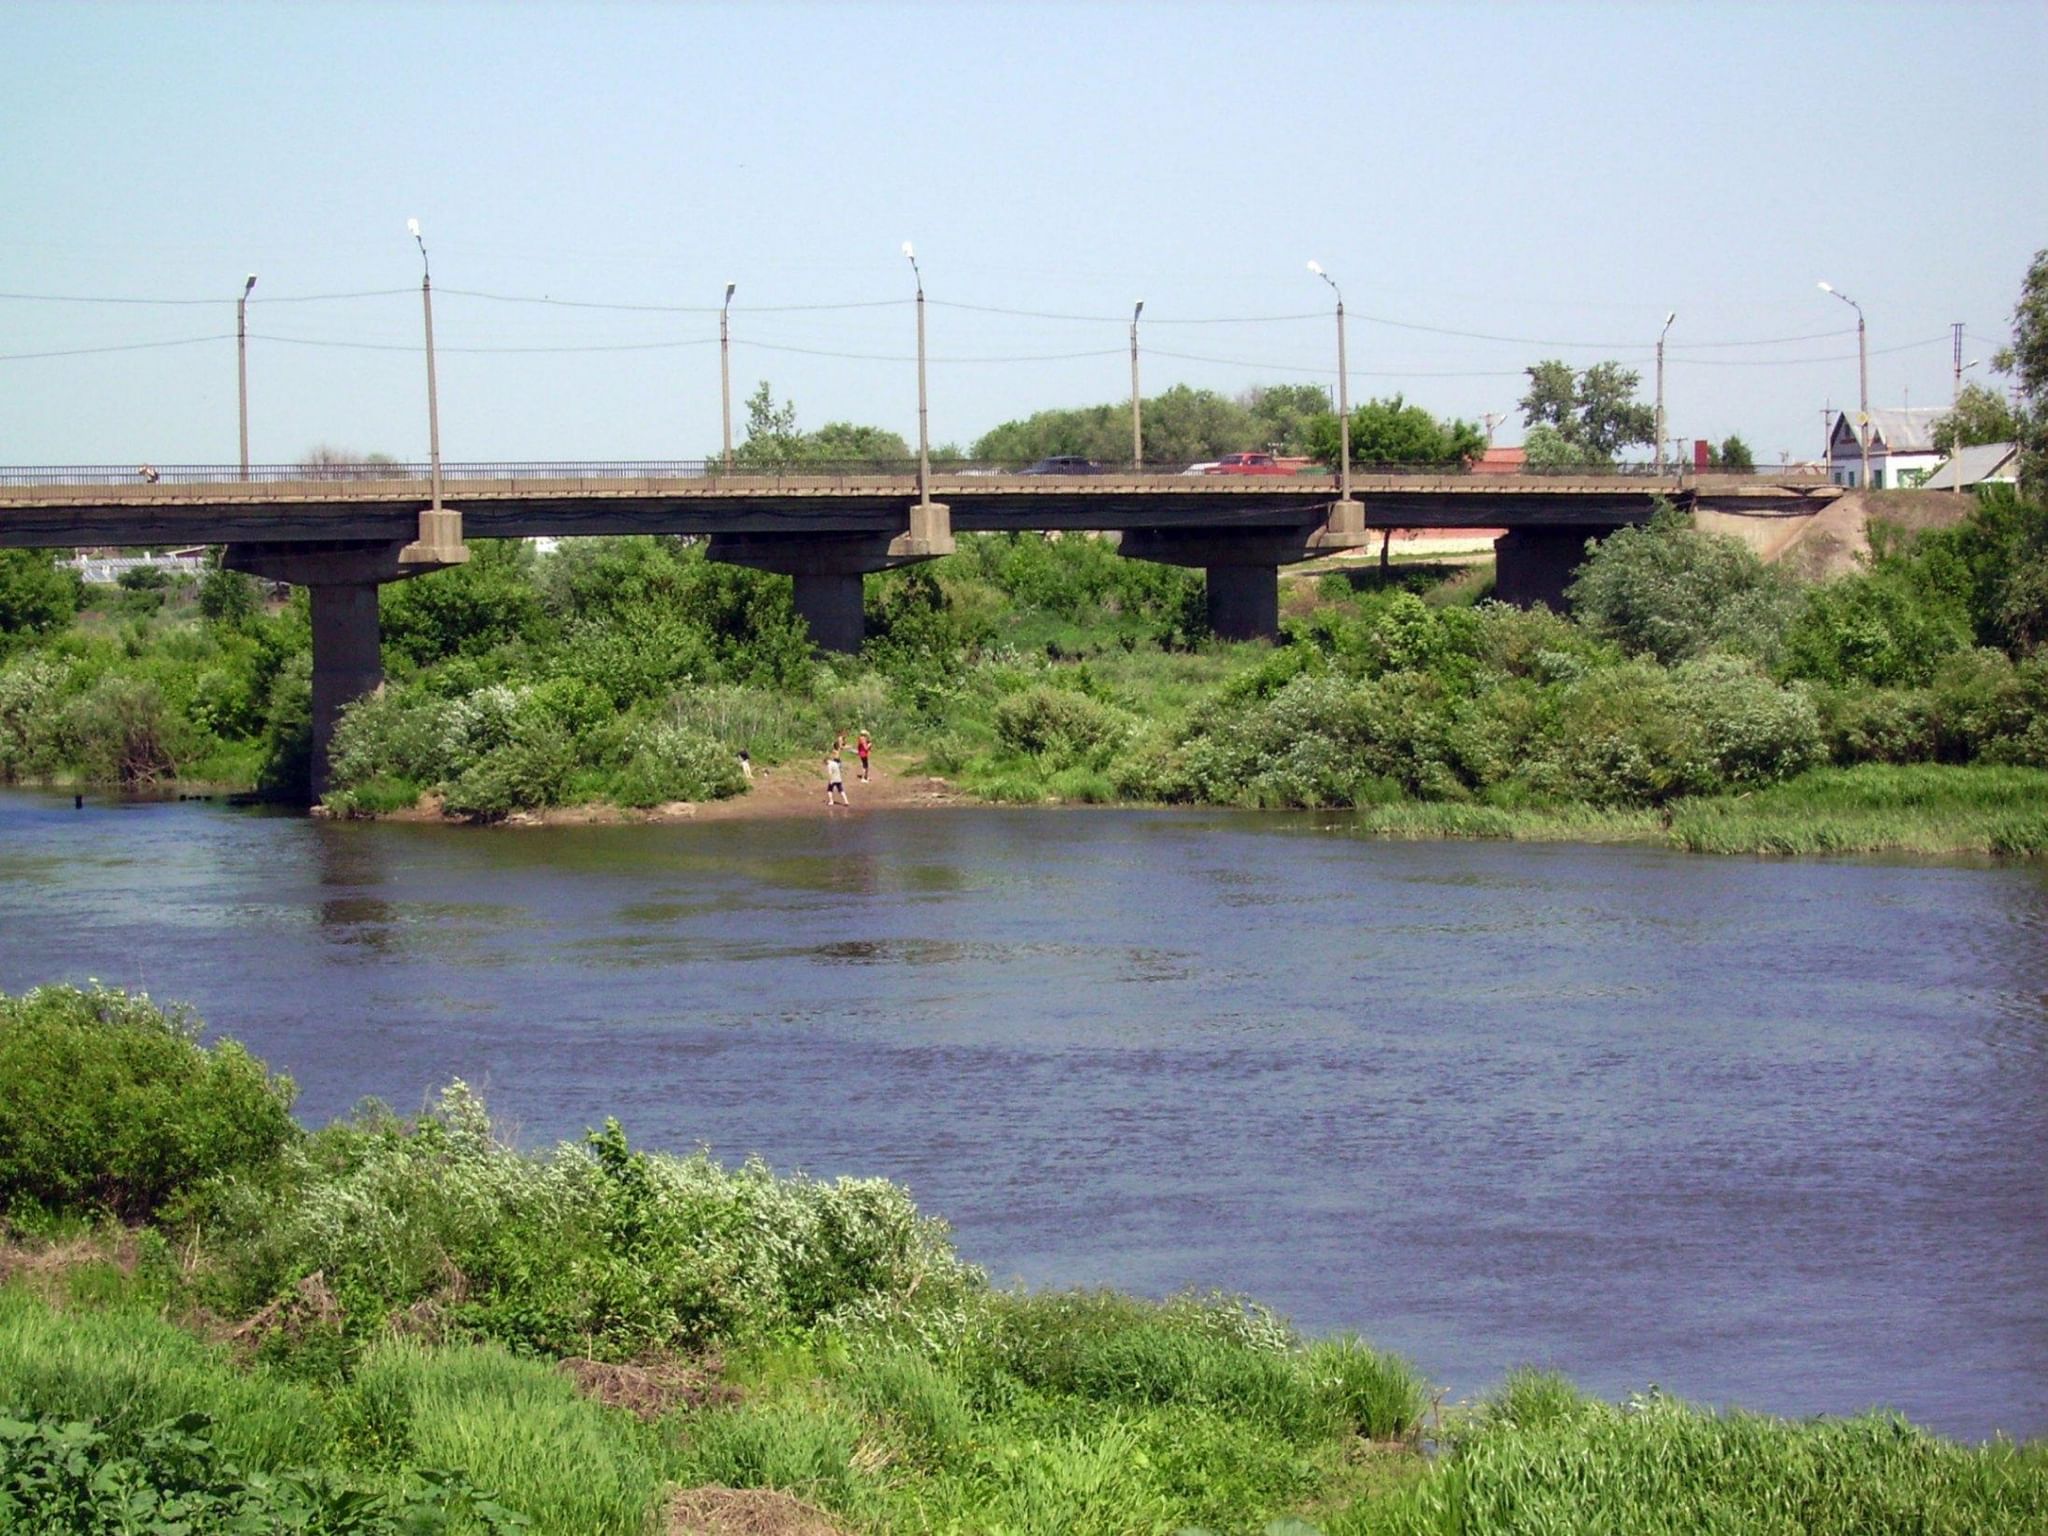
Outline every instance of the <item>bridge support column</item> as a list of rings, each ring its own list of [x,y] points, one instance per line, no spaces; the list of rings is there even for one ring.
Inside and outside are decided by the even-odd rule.
[[[808,626],[814,646],[822,651],[846,654],[858,653],[864,640],[864,574],[859,570],[829,572],[801,569],[792,571],[794,607]]]
[[[1523,607],[1543,605],[1562,613],[1567,607],[1565,592],[1578,566],[1584,561],[1587,540],[1604,530],[1569,526],[1515,529],[1495,540],[1496,578],[1495,595],[1498,600]]]
[[[374,582],[312,584],[309,590],[313,652],[311,797],[316,803],[330,788],[330,752],[335,727],[342,707],[376,690],[382,682],[378,587]]]
[[[814,647],[821,652],[855,654],[864,641],[863,580],[864,575],[952,553],[955,547],[947,507],[937,503],[918,503],[911,508],[908,530],[900,534],[715,534],[706,549],[707,558],[792,576],[794,606],[808,625]]]
[[[1211,564],[1205,568],[1207,618],[1213,634],[1226,639],[1276,638],[1279,633],[1278,610],[1278,568],[1277,564],[1237,565]]]
[[[408,558],[401,558],[407,547],[399,543],[286,546],[228,545],[223,564],[264,579],[306,586],[309,591],[312,627],[312,749],[308,793],[316,803],[330,787],[331,744],[339,714],[346,705],[380,687],[382,678],[378,591],[381,584],[442,567],[423,560],[416,546]],[[468,559],[468,552],[460,547],[456,561]]]
[[[1143,529],[1126,532],[1119,550],[1126,557],[1205,568],[1208,618],[1212,632],[1225,639],[1278,638],[1278,567],[1311,557],[1318,527],[1311,525],[1281,529]]]

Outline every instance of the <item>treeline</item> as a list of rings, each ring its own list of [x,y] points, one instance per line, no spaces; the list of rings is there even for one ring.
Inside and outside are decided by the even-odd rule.
[[[1443,1536],[1472,1530],[1670,1532],[1776,1529],[1794,1507],[1800,1531],[1838,1536],[1953,1530],[2020,1536],[2048,1522],[2048,1459],[2040,1446],[1961,1448],[1886,1415],[1807,1423],[1699,1410],[1651,1391],[1617,1406],[1585,1397],[1558,1376],[1519,1373],[1468,1410],[1437,1410],[1425,1456],[1432,1390],[1414,1367],[1351,1336],[1307,1341],[1267,1310],[1238,1297],[998,1290],[955,1252],[945,1227],[880,1179],[815,1180],[636,1149],[615,1122],[546,1151],[518,1151],[498,1138],[479,1098],[458,1082],[415,1118],[372,1105],[312,1133],[291,1121],[292,1084],[231,1042],[205,1043],[195,1020],[118,992],[54,987],[0,1000],[0,1530],[66,1536],[179,1531],[594,1536],[654,1529],[1001,1530],[1024,1536],[1117,1536],[1134,1531],[1291,1532],[1303,1536]]]

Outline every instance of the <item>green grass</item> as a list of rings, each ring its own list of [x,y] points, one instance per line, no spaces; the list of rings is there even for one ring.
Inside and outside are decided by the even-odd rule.
[[[1668,837],[1673,845],[1693,852],[1787,854],[1861,853],[1891,851],[1933,854],[1965,852],[2018,857],[2048,853],[2048,771],[1994,766],[1862,765],[1846,769],[1822,769],[1748,795],[1679,802],[1673,807]]]
[[[1552,1533],[1600,1532],[1604,1536],[1895,1536],[2028,1536],[2048,1528],[2048,1451],[2000,1443],[1973,1449],[1938,1439],[1888,1414],[1795,1423],[1742,1412],[1714,1413],[1654,1394],[1616,1405],[1584,1398],[1556,1379],[1525,1379],[1510,1386],[1451,1437],[1451,1451],[1424,1477],[1388,1498],[1358,1503],[1326,1525],[1330,1536],[1548,1536]]]

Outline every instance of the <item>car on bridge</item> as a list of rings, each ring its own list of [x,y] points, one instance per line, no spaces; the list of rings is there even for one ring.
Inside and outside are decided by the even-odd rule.
[[[1104,467],[1097,462],[1080,455],[1059,455],[1045,458],[1017,472],[1026,475],[1085,475],[1106,473]]]
[[[1271,453],[1255,452],[1227,453],[1207,468],[1206,473],[1212,475],[1292,475],[1293,468],[1280,462]]]

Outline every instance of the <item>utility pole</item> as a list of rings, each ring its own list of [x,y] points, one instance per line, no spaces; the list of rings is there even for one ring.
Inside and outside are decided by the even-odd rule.
[[[925,298],[921,276],[911,241],[902,244],[902,253],[912,266],[915,282],[919,435],[918,490],[919,506],[930,505],[929,484],[928,407],[926,375],[926,337]]]
[[[1675,320],[1675,312],[1668,312],[1656,346],[1656,422],[1655,426],[1656,444],[1656,470],[1660,475],[1664,469],[1663,444],[1665,430],[1664,379],[1665,340],[1671,325]]]
[[[1349,504],[1351,500],[1351,465],[1344,301],[1341,290],[1330,275],[1315,260],[1307,262],[1309,271],[1327,283],[1336,296],[1336,316],[1338,363],[1338,410],[1340,433],[1339,504]]]
[[[239,417],[240,479],[245,482],[249,479],[250,466],[246,358],[247,352],[246,305],[249,294],[257,283],[257,275],[252,273],[247,276],[244,288],[237,302],[238,413]]]
[[[729,359],[730,353],[729,314],[730,305],[736,289],[736,282],[727,282],[720,320],[722,421],[723,427],[723,468],[729,475],[733,468],[733,457]]]
[[[1871,427],[1868,391],[1868,365],[1867,332],[1864,314],[1858,303],[1825,280],[1818,283],[1819,288],[1849,304],[1858,314],[1859,382],[1859,451],[1861,459],[1860,474],[1861,488],[1869,490],[1871,477],[1870,463]]]
[[[1142,471],[1143,463],[1139,361],[1138,323],[1145,301],[1140,300],[1135,303],[1130,330],[1132,445],[1132,465],[1134,474]]]

